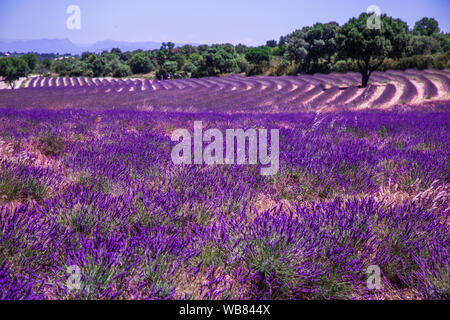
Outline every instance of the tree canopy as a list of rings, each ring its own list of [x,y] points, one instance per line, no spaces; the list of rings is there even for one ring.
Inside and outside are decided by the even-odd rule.
[[[424,17],[419,21],[415,24],[413,31],[416,34],[426,36],[431,36],[438,33],[440,31],[438,22],[435,19],[431,18]]]
[[[4,79],[5,82],[8,83],[12,90],[13,88],[14,90],[16,81],[20,79],[21,77],[25,77],[29,75],[30,70],[25,60],[21,58],[15,57],[9,57],[7,58],[0,59],[0,74]]]
[[[151,61],[149,57],[146,53],[142,52],[137,52],[131,59],[128,63],[131,69],[134,74],[144,74],[149,72],[153,70],[153,66]]]
[[[337,24],[326,24],[318,23],[311,27],[306,27],[289,35],[289,41],[287,46],[287,50],[290,58],[298,63],[302,63],[302,72],[313,73],[322,71],[318,69],[319,59],[324,59],[330,62],[331,57],[335,54],[337,50],[336,38]]]
[[[221,74],[233,72],[237,70],[237,64],[234,56],[230,51],[225,49],[220,46],[214,46],[209,48],[208,48],[204,54],[199,67],[196,73],[196,76],[217,76]]]
[[[353,18],[338,30],[336,38],[339,49],[340,57],[354,59],[357,61],[359,70],[362,76],[362,87],[366,87],[371,74],[380,67],[386,58],[400,58],[405,52],[408,42],[408,27],[406,23],[398,19],[394,19],[385,15],[380,15],[381,24],[379,29],[369,28],[367,22],[371,15],[364,13],[357,18]]]

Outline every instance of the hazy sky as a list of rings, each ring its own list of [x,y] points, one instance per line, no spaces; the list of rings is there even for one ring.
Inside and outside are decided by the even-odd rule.
[[[266,40],[276,39],[299,28],[319,22],[337,21],[340,25],[364,11],[371,5],[378,5],[382,12],[405,21],[412,27],[416,21],[425,16],[437,18],[442,31],[450,32],[450,0],[335,0],[331,1],[317,0],[160,0],[41,0],[0,0],[0,38],[25,40],[47,38],[68,38],[76,43],[91,43],[102,40],[147,41],[171,41],[179,43],[243,43],[251,45],[264,44]],[[78,5],[81,10],[81,30],[69,30],[65,24],[69,16],[66,12],[68,5]]]

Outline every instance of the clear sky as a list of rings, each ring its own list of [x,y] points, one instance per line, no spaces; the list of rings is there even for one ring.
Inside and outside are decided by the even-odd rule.
[[[76,43],[86,44],[104,40],[141,41],[172,41],[178,43],[195,43],[199,44],[226,43],[255,45],[264,44],[266,40],[276,39],[297,29],[319,22],[335,21],[342,24],[363,12],[371,5],[378,5],[383,13],[406,21],[410,27],[424,16],[433,17],[439,21],[441,30],[450,32],[450,0],[313,0],[124,0],[0,0],[0,38],[7,39],[29,40],[47,38],[67,38]],[[68,5],[78,5],[81,10],[81,30],[69,30],[65,24],[69,16],[66,12]]]

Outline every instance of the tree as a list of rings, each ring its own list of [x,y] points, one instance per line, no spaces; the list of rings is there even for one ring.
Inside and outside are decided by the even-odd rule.
[[[174,61],[166,61],[163,66],[163,67],[167,72],[168,73],[173,75],[178,69],[178,63]]]
[[[153,70],[153,65],[149,56],[144,52],[137,52],[128,62],[128,63],[131,69],[134,74],[144,74],[149,72]]]
[[[171,42],[166,42],[168,43],[163,42],[161,47],[160,50],[163,54],[164,55],[166,60],[171,60],[174,54],[174,52],[175,44]]]
[[[122,54],[122,51],[118,48],[112,48],[110,52],[112,53],[110,54],[115,54],[116,56],[120,58]]]
[[[245,57],[247,61],[255,65],[254,68],[251,73],[254,74],[260,74],[264,71],[263,70],[267,65],[270,61],[272,52],[271,48],[267,46],[261,46],[263,47],[251,48],[246,52]]]
[[[180,53],[186,55],[184,56],[189,56],[194,53],[196,52],[196,48],[194,46],[190,45],[184,45],[183,47],[179,48],[179,51]]]
[[[371,15],[364,13],[357,18],[352,18],[339,30],[336,38],[338,43],[340,56],[345,59],[353,59],[357,60],[359,70],[362,76],[362,87],[366,87],[371,74],[380,67],[386,58],[399,58],[404,55],[408,42],[408,27],[406,23],[398,19],[394,19],[385,15],[380,16],[380,29],[368,28],[367,20]]]
[[[297,63],[302,63],[302,71],[306,73],[313,73],[326,70],[319,70],[319,63],[320,59],[324,59],[329,64],[331,64],[331,58],[337,53],[336,34],[338,27],[336,24],[331,23],[327,24],[318,23],[311,27],[306,27],[300,30],[298,30],[288,36],[289,40],[287,47],[289,57]]]
[[[72,77],[79,77],[84,75],[95,76],[99,76],[103,74],[97,74],[93,71],[89,70],[87,65],[84,61],[77,59],[74,60],[70,59],[64,59],[70,61],[71,69],[68,75]]]
[[[191,73],[195,72],[197,68],[193,63],[189,61],[185,64],[183,70],[184,68],[184,71]]]
[[[113,76],[117,78],[126,77],[130,75],[131,75],[131,70],[129,66],[125,64],[121,64],[113,70]]]
[[[15,84],[17,80],[18,80],[22,77],[27,77],[30,71],[27,63],[23,59],[15,57],[4,58],[0,59],[0,76],[2,76],[4,81],[13,89],[15,88]]]
[[[246,52],[245,57],[250,63],[257,64],[261,64],[265,62],[269,62],[270,60],[272,51],[270,47],[266,46],[261,46],[263,47],[251,48]]]
[[[445,34],[440,33],[435,36],[439,44],[440,51],[444,53],[450,51],[450,35],[449,33]]]
[[[50,72],[53,64],[53,60],[50,59],[46,59],[41,62],[41,67],[40,65],[39,71],[41,75],[45,72]]]
[[[250,65],[248,61],[246,60],[244,55],[239,55],[236,61],[238,67],[238,71],[241,73],[246,73],[251,71],[250,69]]]
[[[81,59],[85,61],[89,59],[90,57],[94,55],[94,53],[88,52],[83,52],[81,56]]]
[[[423,17],[420,21],[416,22],[415,26],[414,27],[413,32],[418,35],[429,36],[431,36],[439,33],[440,29],[438,23],[435,19],[431,18]]]
[[[101,56],[95,55],[90,62],[90,66],[92,70],[95,77],[97,77],[105,75],[106,71],[107,62],[106,58]]]
[[[248,49],[249,48],[245,45],[243,44],[239,44],[237,45],[236,45],[235,49],[237,54],[245,54]]]
[[[203,76],[217,76],[223,73],[230,73],[238,70],[237,65],[234,55],[227,51],[223,47],[219,46],[212,46],[203,54],[203,58],[199,67],[195,75],[196,77]]]
[[[269,40],[266,42],[266,46],[269,47],[273,48],[277,46],[278,44],[276,40]]]
[[[420,35],[411,35],[410,37],[409,44],[407,48],[407,56],[417,55],[435,54],[440,48],[438,40],[437,40],[432,37]]]
[[[67,76],[76,77],[84,75],[88,68],[88,63],[80,59],[65,58],[56,62],[55,65],[54,69],[56,73],[60,74],[62,76]],[[96,56],[92,56],[89,60],[94,60]],[[93,76],[94,75],[94,71],[93,73],[89,68],[89,72],[90,70]]]
[[[282,47],[288,43],[288,37],[284,36],[280,36],[279,43],[278,41],[278,46],[281,48]]]
[[[200,66],[203,59],[203,57],[201,55],[197,53],[194,53],[189,56],[189,62],[191,62],[197,69]]]
[[[31,72],[35,70],[37,65],[38,65],[39,61],[36,55],[32,53],[27,54],[23,55],[20,58],[24,60],[27,64]]]

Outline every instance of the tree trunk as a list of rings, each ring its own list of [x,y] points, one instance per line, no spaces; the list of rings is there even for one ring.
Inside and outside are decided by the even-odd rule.
[[[362,88],[366,88],[368,84],[369,78],[370,74],[366,72],[362,72]]]

